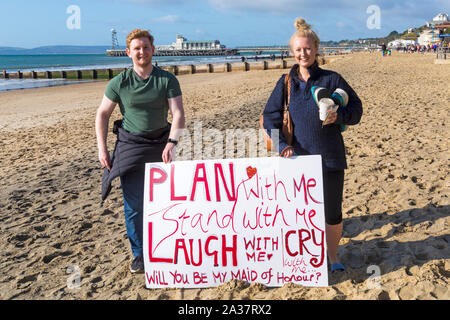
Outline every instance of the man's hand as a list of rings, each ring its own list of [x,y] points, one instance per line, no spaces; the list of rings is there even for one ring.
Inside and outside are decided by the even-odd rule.
[[[182,102],[182,95],[176,97],[168,99],[169,109],[172,116],[172,122],[171,129],[168,137],[174,140],[178,140],[185,123],[183,103]],[[168,163],[174,160],[175,144],[171,142],[168,142],[165,147],[162,154],[162,159],[164,163]]]
[[[170,142],[168,143],[167,143],[163,151],[162,155],[162,159],[164,163],[168,163],[172,161],[174,159],[173,154],[173,153],[175,150],[175,144]]]
[[[111,162],[109,153],[107,147],[107,139],[108,123],[111,115],[117,103],[110,100],[104,94],[100,107],[98,108],[95,122],[95,126],[97,141],[98,149],[99,151],[98,155],[100,163],[102,167],[106,167],[110,172],[111,168]]]
[[[110,155],[108,151],[109,150],[102,150],[100,151],[99,152],[99,160],[102,166],[102,167],[106,167],[108,170],[109,172],[111,169],[111,162]]]

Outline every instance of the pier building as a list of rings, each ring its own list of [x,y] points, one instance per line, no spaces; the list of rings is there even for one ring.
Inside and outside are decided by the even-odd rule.
[[[154,56],[200,56],[207,55],[205,56],[214,55],[233,55],[237,53],[237,51],[233,49],[227,49],[225,45],[221,45],[219,40],[199,40],[189,41],[181,35],[179,33],[176,37],[176,41],[170,45],[159,45],[155,46],[155,51]],[[106,51],[108,56],[126,56],[125,50],[118,50],[114,48]]]

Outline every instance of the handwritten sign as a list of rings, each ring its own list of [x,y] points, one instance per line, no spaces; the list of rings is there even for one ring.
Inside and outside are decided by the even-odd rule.
[[[185,161],[169,163],[146,163],[144,205],[144,257],[146,286],[150,288],[173,287],[191,288],[216,286],[232,279],[261,283],[268,286],[281,286],[289,282],[309,286],[328,286],[321,160],[321,156],[303,156],[289,159],[281,158],[257,158]]]

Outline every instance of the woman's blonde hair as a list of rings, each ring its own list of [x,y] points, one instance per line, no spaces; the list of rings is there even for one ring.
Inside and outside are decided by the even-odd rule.
[[[318,37],[315,32],[311,29],[311,25],[307,23],[306,23],[305,19],[301,18],[296,18],[294,25],[296,29],[296,31],[291,37],[289,43],[289,44],[292,49],[292,42],[295,37],[306,37],[313,41],[314,46],[317,50],[319,49],[320,41]]]

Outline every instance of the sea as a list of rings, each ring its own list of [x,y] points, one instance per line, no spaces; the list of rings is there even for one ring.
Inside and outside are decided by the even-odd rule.
[[[25,72],[30,71],[43,71],[96,69],[119,68],[132,67],[132,60],[128,57],[111,57],[104,54],[41,54],[39,55],[0,55],[0,73],[4,70],[9,73],[13,73],[19,71]],[[77,80],[55,79],[0,79],[0,92],[5,91],[23,89],[63,85],[84,82],[92,82],[97,80]],[[195,64],[218,63],[240,61],[242,56],[161,56],[153,57],[153,64],[157,63],[158,66],[169,65],[180,65]],[[272,53],[261,52],[261,56],[267,55]],[[255,55],[248,53],[249,57]]]

